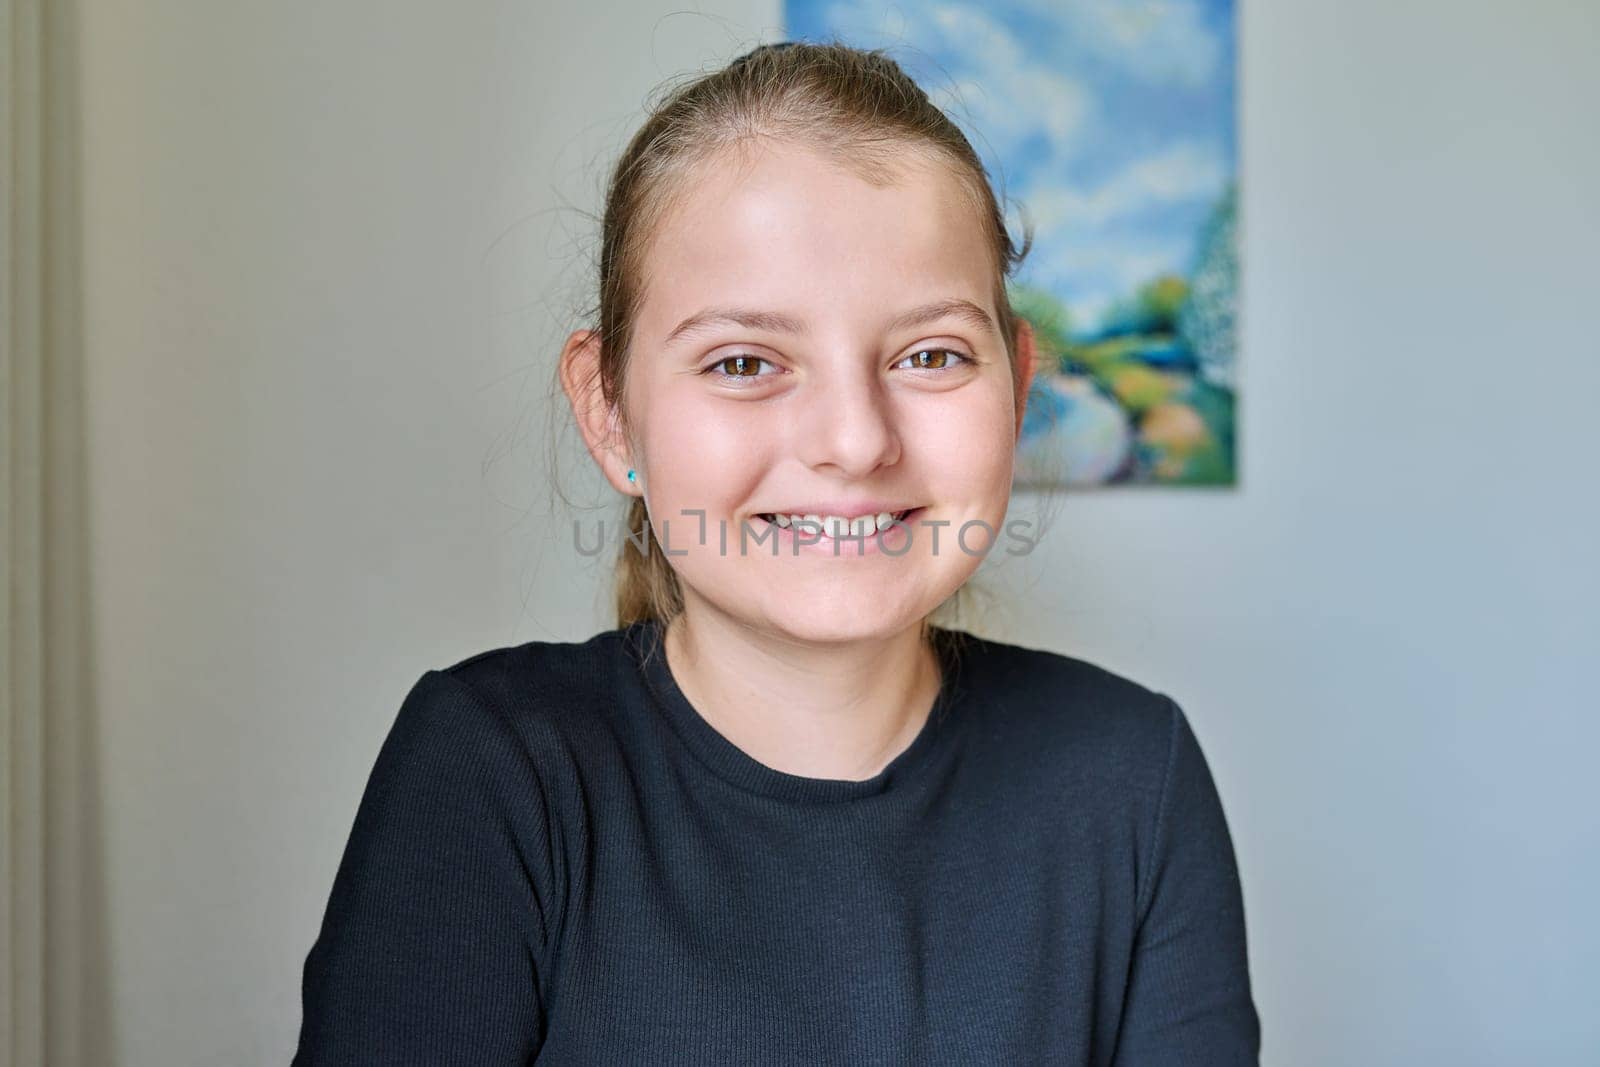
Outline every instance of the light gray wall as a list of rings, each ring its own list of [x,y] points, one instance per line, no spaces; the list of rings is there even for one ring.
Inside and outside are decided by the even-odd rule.
[[[286,1063],[299,1024],[299,979],[367,773],[403,694],[421,671],[501,643],[577,638],[609,625],[598,574],[569,551],[571,513],[549,497],[544,448],[555,346],[584,302],[602,173],[652,87],[671,75],[729,58],[781,24],[777,6],[728,4],[694,15],[661,4],[80,2],[95,656],[115,1061],[127,1065]],[[1600,203],[1600,16],[1594,3],[1282,2],[1242,10],[1243,303],[1242,486],[1236,491],[1115,491],[1069,497],[1038,553],[986,579],[1016,599],[994,615],[996,635],[1087,657],[1174,693],[1188,710],[1219,779],[1239,857],[1269,1064],[1592,1064],[1600,1053],[1600,809],[1592,776],[1600,731],[1588,662],[1598,643],[1594,409],[1600,398],[1595,289]]]

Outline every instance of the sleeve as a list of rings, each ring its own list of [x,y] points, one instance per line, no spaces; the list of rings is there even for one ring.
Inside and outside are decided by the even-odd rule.
[[[1218,792],[1201,749],[1182,709],[1166,696],[1172,721],[1166,774],[1159,801],[1146,877],[1139,891],[1138,924],[1115,1063],[1124,1067],[1239,1067],[1259,1064],[1260,1023],[1251,993],[1242,893],[1233,846]]]
[[[375,1065],[526,1064],[538,1051],[545,1020],[539,963],[544,957],[550,838],[537,770],[508,719],[479,699],[467,683],[447,672],[430,669],[409,691],[375,761],[338,869],[318,936],[305,959],[302,986],[303,1016],[293,1067]]]

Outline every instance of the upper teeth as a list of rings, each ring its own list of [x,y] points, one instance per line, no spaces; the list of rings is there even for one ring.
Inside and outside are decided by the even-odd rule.
[[[830,537],[853,536],[866,536],[888,527],[898,516],[886,511],[854,518],[834,515],[802,514],[778,514],[765,516],[781,527],[800,526],[810,534]]]

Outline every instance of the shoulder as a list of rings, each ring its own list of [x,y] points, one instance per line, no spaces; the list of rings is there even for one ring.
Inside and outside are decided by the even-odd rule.
[[[432,671],[471,691],[488,704],[509,711],[529,712],[536,708],[558,715],[561,710],[595,704],[615,683],[616,666],[623,653],[620,630],[607,630],[581,641],[534,641],[483,650]]]
[[[1226,832],[1219,799],[1202,751],[1184,710],[1175,699],[1130,677],[1083,658],[1037,648],[969,637],[964,669],[983,767],[1030,799],[1027,810],[1052,825],[1074,827],[1100,841],[1125,842],[1133,859],[1133,892],[1142,909],[1151,897],[1157,860],[1171,850],[1211,848],[1213,859]]]
[[[557,773],[584,749],[605,744],[612,733],[610,722],[617,696],[618,666],[624,653],[619,631],[609,630],[580,641],[532,641],[482,650],[450,663],[425,671],[414,685],[400,720],[452,719],[455,733],[514,740],[520,760],[547,773]]]
[[[1031,753],[1057,771],[1070,767],[1080,774],[1128,784],[1132,781],[1159,792],[1181,724],[1182,712],[1169,696],[1123,674],[1089,660],[1060,652],[963,634],[962,685],[974,695],[980,720],[991,737],[1026,759]]]

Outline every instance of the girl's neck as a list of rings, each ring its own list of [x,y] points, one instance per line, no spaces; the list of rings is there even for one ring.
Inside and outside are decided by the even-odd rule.
[[[665,633],[664,650],[669,668],[689,703],[715,730],[757,761],[781,772],[813,778],[861,780],[875,776],[912,743],[924,725],[942,684],[939,659],[916,623],[899,632],[843,645],[815,646],[754,631],[705,604],[696,603],[672,620]]]

